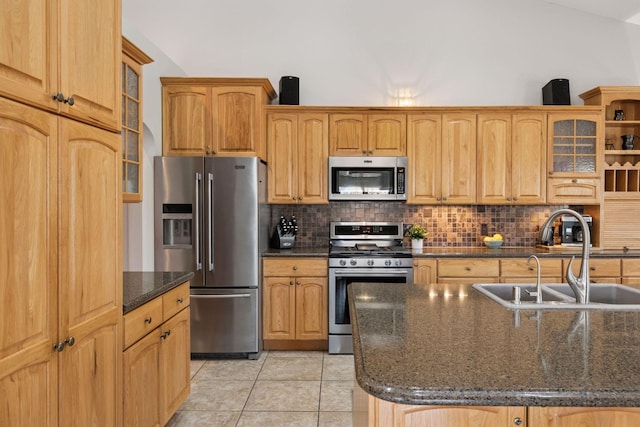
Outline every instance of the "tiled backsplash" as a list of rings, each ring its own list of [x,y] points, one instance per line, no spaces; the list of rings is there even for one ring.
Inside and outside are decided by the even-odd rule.
[[[295,214],[299,227],[299,231],[295,246],[302,247],[328,246],[330,221],[400,221],[406,224],[420,223],[427,228],[429,234],[424,242],[424,246],[449,247],[466,247],[483,246],[481,225],[486,224],[488,234],[500,233],[504,236],[505,246],[530,247],[537,245],[539,228],[551,213],[564,206],[514,206],[492,205],[468,206],[447,205],[437,206],[419,206],[396,202],[333,202],[326,205],[271,205],[272,221],[272,230],[281,214],[288,218]]]

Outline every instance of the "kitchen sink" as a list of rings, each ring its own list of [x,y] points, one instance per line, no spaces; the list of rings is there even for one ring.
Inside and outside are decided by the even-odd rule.
[[[536,291],[536,284],[504,283],[500,284],[475,284],[471,287],[506,308],[526,310],[537,309],[562,309],[571,310],[582,309],[605,310],[640,310],[640,290],[617,284],[590,284],[590,301],[587,305],[576,302],[573,291],[568,284],[542,284],[543,301],[539,304],[535,302],[535,297],[530,296],[526,291]],[[521,302],[518,304],[513,301],[514,287],[521,287]]]

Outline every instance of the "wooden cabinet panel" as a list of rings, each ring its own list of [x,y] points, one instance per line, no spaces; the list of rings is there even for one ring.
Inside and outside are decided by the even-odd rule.
[[[406,141],[406,114],[388,114],[369,114],[367,117],[367,155],[384,156],[407,156]]]
[[[533,427],[598,427],[605,426],[628,427],[640,425],[640,409],[636,408],[615,408],[593,407],[527,407],[528,426]]]
[[[231,86],[229,87],[212,87],[211,92],[213,118],[212,123],[212,144],[214,148],[213,154],[226,154],[255,153],[259,152],[259,137],[262,131],[261,108],[259,100],[261,88],[237,87]]]
[[[314,277],[310,278],[304,277],[297,279],[296,285],[296,339],[327,339],[328,333],[328,279],[325,277]]]
[[[156,298],[128,313],[124,317],[124,347],[127,348],[141,338],[149,333],[160,325],[163,321],[163,308],[161,299]]]
[[[476,197],[476,114],[462,114],[443,114],[442,154],[442,201],[451,204],[464,204],[475,203]]]
[[[637,221],[630,221],[630,218],[637,218],[640,214],[640,200],[618,199],[614,200],[607,198],[602,206],[601,229],[600,235],[601,239],[601,246],[606,249],[610,249],[625,250],[625,248],[632,249],[640,249],[640,226],[637,226]]]
[[[619,282],[621,275],[621,261],[617,258],[608,259],[598,258],[589,258],[590,276],[592,278],[617,278]],[[579,274],[581,262],[577,256],[572,266],[572,270],[576,276]],[[566,271],[570,259],[563,259],[563,271]]]
[[[501,276],[514,277],[533,277],[534,281],[535,281],[537,267],[534,259],[528,264],[528,258],[508,258],[504,259],[500,259],[500,272]],[[556,277],[562,276],[563,270],[562,259],[558,258],[540,258],[540,275],[543,277],[547,276]]]
[[[511,177],[512,189],[511,196],[514,203],[523,204],[543,204],[546,200],[547,141],[546,132],[546,114],[513,114],[513,136],[511,144]]]
[[[437,259],[419,259],[417,258],[413,260],[413,280],[415,284],[424,285],[429,285],[437,282]]]
[[[330,114],[329,119],[329,129],[330,133],[329,144],[329,152],[330,156],[362,156],[366,155],[367,137],[367,129],[366,115],[362,114]]]
[[[323,114],[298,114],[297,153],[298,201],[305,204],[328,204],[328,131],[328,114]]]
[[[408,153],[408,198],[407,203],[414,204],[431,204],[440,203],[442,196],[442,184],[441,180],[442,168],[441,143],[442,133],[442,116],[438,114],[409,114],[408,119],[407,149]]]
[[[547,202],[553,204],[599,204],[601,195],[601,178],[547,178]]]
[[[160,329],[164,337],[161,342],[160,375],[159,401],[161,412],[161,425],[165,425],[190,393],[190,309],[187,307],[165,322]]]
[[[298,123],[296,114],[274,113],[267,116],[268,169],[268,202],[281,204],[296,203],[298,194],[297,165]]]
[[[45,108],[52,111],[57,109],[58,103],[51,98],[58,90],[57,46],[58,30],[57,5],[58,1],[40,0],[32,0],[16,2],[12,0],[0,0],[0,8],[5,12],[0,19],[0,34],[0,94],[19,101]]]
[[[297,275],[311,277],[325,277],[328,273],[328,263],[326,259],[322,258],[285,257],[281,258],[271,258],[263,260],[263,276],[288,276]]]
[[[180,86],[163,86],[163,155],[189,155],[194,156],[207,154],[213,150],[208,136],[211,131],[208,118],[207,95],[207,89],[202,87]]]
[[[510,203],[512,199],[511,153],[512,139],[511,114],[480,114],[478,118],[477,150],[478,158],[477,184],[478,188],[478,203],[482,204],[499,203]]]
[[[295,283],[293,278],[285,277],[263,277],[263,337],[265,340],[272,339],[295,339]]]
[[[499,277],[500,273],[499,263],[499,259],[479,258],[458,258],[454,259],[438,259],[438,277]]]
[[[120,132],[121,122],[121,47],[121,3],[117,0],[94,2],[78,2],[71,0],[59,0],[60,8],[59,16],[60,20],[59,28],[60,34],[59,50],[60,90],[66,98],[73,97],[74,103],[59,103],[60,113],[97,125],[105,125],[109,129]]]
[[[190,282],[185,282],[162,295],[163,318],[166,319],[172,317],[190,304]]]
[[[123,402],[124,426],[160,426],[160,414],[159,399],[151,397],[152,391],[160,388],[159,376],[160,352],[160,330],[156,329],[124,352],[123,361],[124,371],[123,376],[125,385]]]
[[[625,277],[640,277],[640,259],[636,258],[624,258],[621,260],[622,276]]]

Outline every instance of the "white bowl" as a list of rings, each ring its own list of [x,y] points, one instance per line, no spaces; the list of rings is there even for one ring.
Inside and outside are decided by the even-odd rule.
[[[500,248],[503,244],[505,242],[502,240],[484,240],[484,244],[489,248],[494,249]]]

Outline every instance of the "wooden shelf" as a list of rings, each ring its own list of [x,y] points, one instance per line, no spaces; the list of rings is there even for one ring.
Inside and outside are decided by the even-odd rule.
[[[640,126],[640,120],[606,120],[605,123],[606,126],[617,126],[621,127],[630,126]]]
[[[606,155],[629,155],[627,156],[636,155],[640,155],[640,150],[605,150],[604,153]]]

